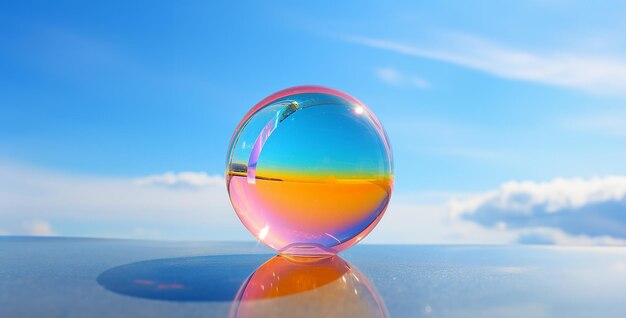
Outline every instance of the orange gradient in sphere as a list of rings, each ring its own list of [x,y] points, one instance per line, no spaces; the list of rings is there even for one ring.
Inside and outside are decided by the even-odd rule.
[[[381,124],[366,106],[343,92],[319,86],[302,86],[278,92],[254,107],[241,122],[232,139],[229,149],[226,176],[230,199],[237,214],[247,229],[261,241],[283,254],[309,256],[332,255],[352,246],[370,232],[383,215],[389,201],[393,187],[393,171],[391,149]]]

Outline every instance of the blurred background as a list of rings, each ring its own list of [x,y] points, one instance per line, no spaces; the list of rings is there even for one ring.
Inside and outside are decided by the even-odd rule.
[[[223,176],[226,148],[237,123],[254,104],[275,91],[295,85],[316,84],[338,88],[362,100],[380,117],[394,148],[396,187],[389,209],[376,230],[365,241],[369,243],[461,243],[603,245],[626,245],[626,35],[625,2],[549,1],[504,2],[497,1],[355,2],[316,1],[310,4],[288,2],[122,1],[4,1],[0,6],[0,235],[41,235],[184,240],[253,240],[230,207]]]

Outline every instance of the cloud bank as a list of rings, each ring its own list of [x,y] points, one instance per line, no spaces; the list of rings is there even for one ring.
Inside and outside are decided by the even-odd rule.
[[[223,177],[201,172],[166,173],[137,178],[84,176],[0,163],[0,235],[49,235],[130,238],[201,240],[255,240],[237,218],[230,204]],[[614,176],[604,178],[582,179],[556,179],[549,182],[507,182],[496,190],[483,193],[396,193],[385,215],[376,229],[364,241],[368,243],[444,244],[501,244],[506,243],[580,245],[626,245],[626,177]],[[452,197],[462,198],[457,200],[447,201]]]
[[[12,164],[0,163],[0,233],[7,235],[52,235],[143,238],[210,239],[228,240],[252,238],[241,225],[230,205],[224,180],[221,176],[212,176],[202,172],[168,173],[137,178],[85,176],[44,170]]]
[[[453,35],[441,35],[446,43],[437,48],[417,46],[408,43],[376,38],[357,36],[344,36],[343,39],[349,42],[405,55],[442,61],[477,70],[503,78],[522,80],[539,83],[574,88],[595,93],[608,94],[621,94],[626,93],[626,60],[596,56],[587,56],[579,54],[566,52],[534,52],[526,50],[512,48],[477,36],[457,33]]]
[[[522,243],[554,243],[557,239],[552,232],[556,231],[566,235],[590,238],[597,243],[622,244],[626,241],[626,176],[607,176],[609,177],[585,179],[578,178],[568,179],[558,178],[548,182],[508,182],[502,185],[496,190],[487,192],[465,200],[453,200],[448,204],[452,216],[479,224],[485,227],[515,230],[527,230],[519,233],[518,241]]]
[[[223,177],[215,175],[211,176],[203,172],[184,172],[178,173],[169,172],[159,175],[153,175],[136,179],[134,180],[136,184],[143,186],[155,186],[199,188],[206,187],[219,187],[224,185],[225,181]]]
[[[49,235],[130,238],[204,240],[254,240],[253,236],[244,228],[231,207],[223,178],[203,172],[172,172],[136,178],[86,176],[46,170],[0,162],[0,235]],[[392,202],[381,222],[365,242],[372,243],[500,243],[512,241],[514,237],[506,231],[486,229],[471,222],[450,219],[444,204],[449,196],[445,193],[419,194],[399,195]]]

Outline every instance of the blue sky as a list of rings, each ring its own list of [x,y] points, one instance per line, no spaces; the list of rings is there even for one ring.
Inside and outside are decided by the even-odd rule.
[[[320,84],[344,90],[366,103],[377,115],[388,132],[394,150],[396,173],[396,204],[417,212],[435,207],[444,215],[448,201],[491,191],[510,181],[548,182],[556,178],[589,180],[626,174],[626,36],[625,5],[618,1],[595,3],[556,0],[507,3],[484,1],[461,3],[455,1],[423,2],[296,3],[216,2],[155,3],[13,2],[0,4],[0,165],[14,177],[5,179],[0,189],[10,189],[15,202],[19,170],[34,179],[136,180],[169,172],[195,172],[213,176],[223,173],[226,148],[235,125],[253,104],[279,89],[302,84]],[[0,233],[19,234],[24,224],[51,223],[58,235],[90,235],[97,230],[91,221],[56,212],[66,204],[45,212],[21,204],[21,209],[7,203],[0,212],[6,228],[0,227]],[[99,224],[103,232],[115,232],[127,221],[120,217]],[[182,231],[162,228],[165,221],[149,225],[164,236],[177,238]],[[211,221],[192,238],[220,238],[200,233],[212,232]],[[418,225],[429,221],[418,218],[429,213],[411,213]],[[247,239],[245,232],[238,232],[227,239]],[[24,201],[37,200],[22,193]]]

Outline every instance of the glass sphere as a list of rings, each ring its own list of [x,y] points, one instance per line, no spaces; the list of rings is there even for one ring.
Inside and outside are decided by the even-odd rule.
[[[393,169],[391,149],[382,125],[365,105],[349,95],[334,89],[318,86],[299,86],[280,91],[266,98],[252,108],[241,121],[233,135],[227,157],[226,180],[231,203],[243,224],[256,238],[282,254],[300,256],[318,256],[335,254],[355,244],[371,231],[382,217],[390,199],[393,187]]]

